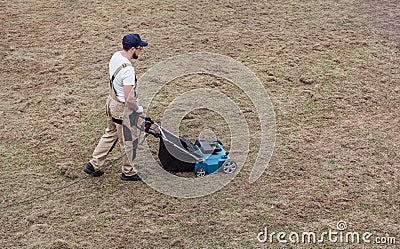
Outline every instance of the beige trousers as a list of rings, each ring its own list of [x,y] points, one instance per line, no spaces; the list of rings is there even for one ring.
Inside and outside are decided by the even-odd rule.
[[[120,151],[125,154],[122,158],[122,172],[127,176],[135,175],[137,171],[134,167],[133,161],[136,156],[136,152],[138,141],[136,127],[129,124],[122,123],[124,107],[124,104],[113,99],[109,96],[106,103],[107,126],[104,133],[94,151],[90,162],[96,170],[100,169],[104,163],[108,154],[112,151],[117,142],[119,143]],[[136,118],[134,113],[130,118]],[[127,146],[125,150],[124,144]]]

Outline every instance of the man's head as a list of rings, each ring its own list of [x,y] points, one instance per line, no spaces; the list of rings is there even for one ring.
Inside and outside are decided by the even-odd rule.
[[[122,42],[123,47],[124,51],[125,51],[131,54],[133,59],[137,59],[139,55],[139,52],[142,51],[143,47],[147,46],[149,44],[145,41],[141,40],[139,34],[128,34],[123,37]]]

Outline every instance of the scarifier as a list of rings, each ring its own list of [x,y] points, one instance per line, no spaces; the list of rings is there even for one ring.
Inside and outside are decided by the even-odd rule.
[[[144,121],[142,125],[144,133],[145,131],[146,135],[152,135],[157,138],[160,138],[158,156],[163,167],[166,171],[173,172],[188,172],[193,171],[196,177],[202,177],[208,174],[216,173],[221,171],[227,174],[233,173],[237,168],[236,162],[230,158],[229,152],[226,152],[222,144],[219,140],[215,140],[209,141],[205,139],[197,139],[194,144],[186,139],[178,136],[169,131],[154,121],[149,117],[144,117]],[[152,129],[152,125],[156,126],[158,130]]]

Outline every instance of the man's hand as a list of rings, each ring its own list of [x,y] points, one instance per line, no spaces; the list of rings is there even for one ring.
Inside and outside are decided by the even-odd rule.
[[[143,112],[144,111],[142,106],[138,106],[137,111],[136,109],[136,113],[142,114]]]

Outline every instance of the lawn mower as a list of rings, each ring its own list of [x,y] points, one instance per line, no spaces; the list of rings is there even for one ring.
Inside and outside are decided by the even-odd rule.
[[[188,172],[193,171],[196,177],[202,177],[208,174],[216,173],[221,171],[227,174],[233,173],[237,168],[236,162],[230,158],[229,152],[226,152],[222,144],[219,140],[215,140],[209,141],[205,139],[196,139],[194,144],[186,139],[176,135],[167,130],[159,124],[155,122],[149,117],[144,117],[144,121],[142,125],[142,130],[146,133],[145,137],[152,135],[156,138],[160,138],[158,157],[164,169],[170,172]],[[158,132],[152,128],[152,125],[157,126]]]

